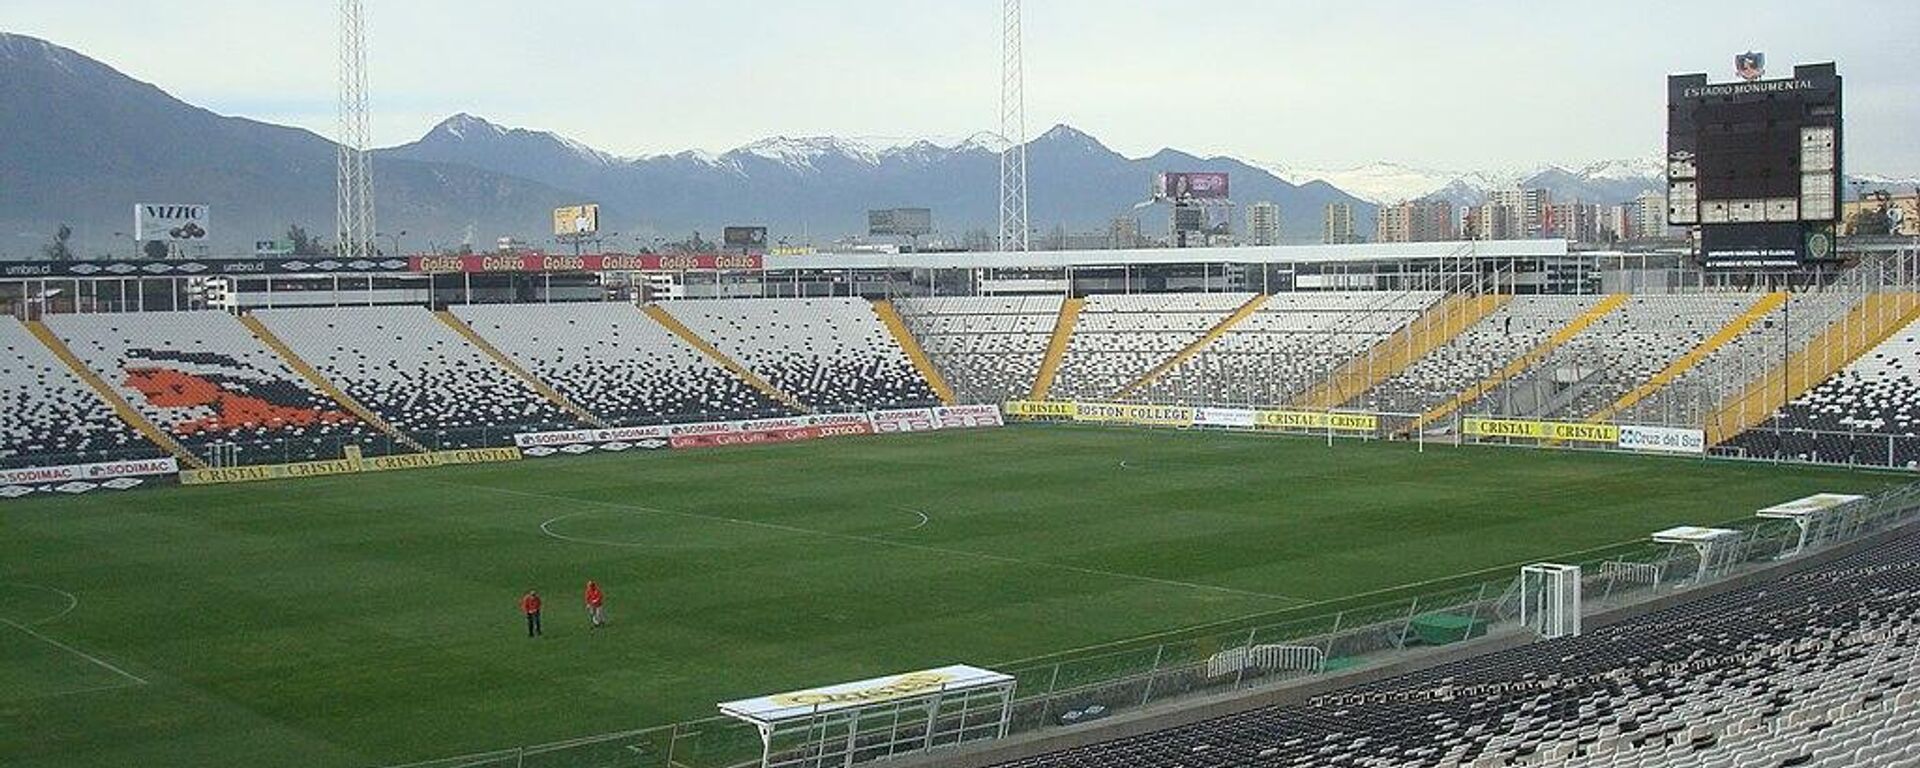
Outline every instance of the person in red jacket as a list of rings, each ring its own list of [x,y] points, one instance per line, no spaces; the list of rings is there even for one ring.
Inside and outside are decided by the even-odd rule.
[[[521,608],[526,617],[528,637],[542,636],[541,617],[541,599],[535,590],[530,589],[521,600]]]
[[[598,628],[604,625],[604,594],[596,582],[589,580],[586,585],[585,592],[585,602],[587,613],[593,628]]]

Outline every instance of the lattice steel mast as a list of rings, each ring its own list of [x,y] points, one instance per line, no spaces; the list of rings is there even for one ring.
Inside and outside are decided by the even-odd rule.
[[[1021,42],[1021,0],[1003,0],[1003,51],[1001,92],[1000,137],[1004,143],[1000,156],[999,213],[998,249],[1002,251],[1028,251],[1029,235],[1027,172],[1027,136],[1025,123]]]
[[[377,254],[372,182],[368,158],[370,140],[364,21],[361,0],[340,0],[340,25],[338,76],[338,143],[336,189],[336,256],[342,258],[374,258]]]

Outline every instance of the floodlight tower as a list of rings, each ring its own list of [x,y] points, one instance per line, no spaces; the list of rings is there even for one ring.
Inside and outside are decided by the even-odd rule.
[[[1004,143],[1000,156],[999,212],[998,251],[1027,251],[1029,243],[1026,128],[1025,124],[1021,40],[1021,0],[1003,0],[1003,49],[1000,122],[1000,136]]]
[[[343,259],[373,258],[379,253],[374,242],[376,228],[373,205],[372,181],[368,161],[369,130],[364,19],[361,0],[340,0],[340,14],[336,199],[336,256]]]

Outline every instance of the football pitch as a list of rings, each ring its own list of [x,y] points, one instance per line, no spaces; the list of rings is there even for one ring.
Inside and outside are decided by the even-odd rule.
[[[956,662],[990,667],[1197,625],[1327,610],[1342,599],[1508,574],[1521,564],[1640,540],[1659,527],[1747,519],[1756,508],[1817,492],[1866,492],[1905,481],[1900,475],[1608,454],[1340,441],[1230,434],[1032,425],[993,430],[849,438],[777,446],[595,456],[242,485],[196,487],[0,504],[0,763],[9,766],[373,766],[572,738],[713,715],[714,702]],[[605,587],[610,625],[590,631],[579,597],[588,578]],[[545,596],[545,637],[528,639],[517,601],[530,588]]]

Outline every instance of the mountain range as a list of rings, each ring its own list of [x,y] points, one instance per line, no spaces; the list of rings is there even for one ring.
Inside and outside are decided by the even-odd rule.
[[[722,153],[691,151],[626,159],[550,132],[503,126],[473,115],[457,113],[415,141],[374,152],[376,202],[382,231],[404,235],[405,251],[467,239],[484,248],[498,235],[520,236],[538,247],[547,241],[552,207],[581,201],[601,203],[601,230],[621,233],[607,248],[630,249],[654,237],[682,238],[696,229],[711,239],[723,225],[767,225],[774,239],[818,243],[863,232],[869,208],[933,208],[936,228],[949,238],[996,226],[999,140],[986,133],[959,140],[866,140],[826,137],[772,137]],[[0,32],[0,239],[0,258],[34,257],[60,223],[73,225],[78,252],[88,256],[131,251],[127,232],[134,202],[209,204],[214,253],[239,253],[297,223],[322,236],[333,230],[335,144],[313,132],[209,112],[69,49],[35,38]],[[1029,141],[1030,219],[1037,229],[1104,230],[1115,216],[1138,216],[1146,232],[1165,231],[1165,209],[1142,207],[1155,172],[1218,171],[1229,173],[1236,202],[1271,201],[1280,204],[1285,241],[1317,242],[1324,204],[1351,203],[1360,233],[1370,232],[1377,205],[1425,195],[1440,195],[1463,205],[1479,201],[1489,189],[1518,184],[1550,188],[1556,198],[1615,204],[1662,185],[1658,157],[1595,164],[1576,170],[1547,167],[1518,172],[1449,172],[1382,163],[1347,169],[1316,169],[1165,150],[1129,158],[1074,127],[1058,125]]]

